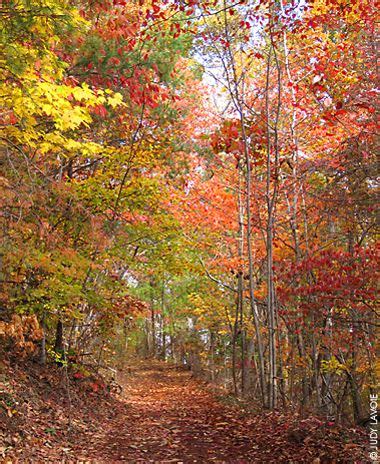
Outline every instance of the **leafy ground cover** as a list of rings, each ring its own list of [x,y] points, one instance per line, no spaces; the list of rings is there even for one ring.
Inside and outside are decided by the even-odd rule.
[[[81,462],[104,463],[141,462],[176,462],[197,463],[208,462],[255,463],[268,462],[299,463],[365,463],[365,431],[360,429],[342,428],[313,417],[302,419],[296,414],[273,411],[257,415],[227,402],[206,383],[194,378],[190,372],[158,361],[148,362],[144,361],[137,364],[126,373],[120,373],[118,379],[123,389],[121,393],[109,393],[102,377],[90,376],[83,378],[70,371],[68,376],[63,368],[49,366],[44,368],[33,365],[12,367],[6,363],[1,364],[1,451],[4,463],[17,462]]]

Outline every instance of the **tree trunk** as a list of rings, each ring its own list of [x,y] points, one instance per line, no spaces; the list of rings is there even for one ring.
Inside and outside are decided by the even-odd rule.
[[[210,331],[210,378],[211,382],[215,383],[215,335],[213,331]]]
[[[153,301],[151,307],[151,337],[152,339],[151,354],[154,358],[155,357],[156,351],[156,341],[155,322],[155,313],[153,305]]]
[[[41,364],[44,365],[46,364],[46,330],[45,317],[45,313],[42,318],[41,324],[42,334],[41,346],[40,361]]]
[[[55,342],[54,347],[54,352],[59,353],[63,354],[64,350],[63,328],[63,322],[59,319],[57,323],[56,330]]]
[[[242,94],[239,88],[239,82],[242,80],[238,78],[237,73],[235,59],[229,46],[226,51],[228,55],[225,59],[224,66],[226,70],[229,65],[232,75],[227,71],[226,77],[229,92],[234,106],[239,115],[242,137],[246,175],[245,181],[246,185],[246,208],[247,230],[247,247],[249,266],[249,270],[248,274],[249,280],[249,292],[250,308],[254,324],[258,354],[259,375],[262,404],[266,406],[265,368],[264,359],[264,352],[261,332],[260,321],[254,294],[255,290],[252,244],[251,192],[252,194],[251,183],[251,167],[249,149],[249,143],[246,132],[245,126],[244,103]],[[224,22],[226,39],[229,41],[229,36],[227,14],[226,9],[224,12]],[[241,190],[239,184],[239,192]]]

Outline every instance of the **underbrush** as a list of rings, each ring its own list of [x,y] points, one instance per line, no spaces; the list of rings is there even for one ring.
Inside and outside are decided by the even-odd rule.
[[[85,440],[86,434],[101,430],[105,422],[111,419],[120,411],[125,413],[125,404],[117,398],[110,383],[90,369],[76,364],[65,367],[52,362],[44,366],[29,360],[16,362],[8,358],[0,362],[0,456],[7,462],[25,462],[29,460],[33,462],[65,462],[77,457],[77,450],[72,444],[78,445]]]

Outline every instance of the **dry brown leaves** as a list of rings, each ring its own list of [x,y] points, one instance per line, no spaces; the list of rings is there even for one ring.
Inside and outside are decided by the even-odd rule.
[[[140,364],[133,374],[118,380],[123,384],[122,397],[108,397],[102,389],[97,392],[85,391],[72,381],[71,385],[72,407],[69,411],[67,393],[58,370],[32,370],[22,375],[22,370],[13,369],[14,379],[9,378],[1,385],[2,399],[1,419],[6,426],[2,431],[3,442],[0,449],[5,462],[83,462],[115,463],[132,462],[194,463],[215,462],[238,463],[358,463],[365,462],[363,441],[365,434],[361,431],[332,427],[313,417],[303,420],[293,414],[269,413],[258,415],[250,415],[237,408],[218,401],[211,391],[184,371],[172,369],[160,363]],[[8,367],[7,376],[12,371]]]

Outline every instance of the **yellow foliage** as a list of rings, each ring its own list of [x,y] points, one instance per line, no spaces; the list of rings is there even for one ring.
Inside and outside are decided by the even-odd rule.
[[[12,112],[18,123],[6,125],[2,128],[1,137],[15,145],[24,145],[37,150],[42,154],[59,151],[72,152],[82,152],[86,154],[95,154],[104,148],[94,142],[80,141],[71,132],[90,125],[92,121],[91,110],[94,106],[105,103],[115,107],[122,103],[122,96],[116,92],[104,97],[103,92],[96,92],[92,90],[85,84],[81,86],[74,87],[53,82],[43,82],[35,77],[25,76],[22,87],[15,87],[5,82],[0,85],[0,94],[4,96],[2,100],[3,112]],[[48,131],[41,130],[42,124],[52,124],[55,129]]]
[[[332,372],[337,374],[338,375],[342,374],[343,372],[348,370],[347,366],[339,362],[335,356],[333,356],[328,360],[322,360],[322,370],[326,372]]]
[[[222,335],[230,332],[226,327],[228,323],[227,316],[227,312],[225,306],[220,298],[215,298],[211,295],[193,293],[189,295],[189,300],[193,307],[192,312],[197,318],[198,325],[208,328],[210,328]]]

